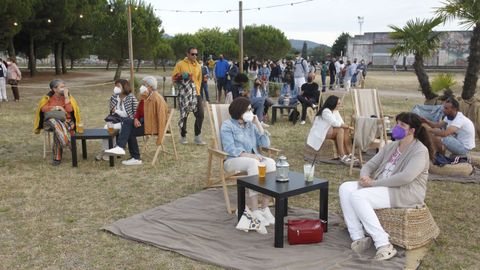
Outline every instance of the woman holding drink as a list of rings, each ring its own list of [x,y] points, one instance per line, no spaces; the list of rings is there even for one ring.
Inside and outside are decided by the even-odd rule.
[[[34,126],[35,127],[34,132],[38,134],[42,128],[53,133],[53,147],[52,151],[53,155],[53,160],[52,165],[56,166],[61,164],[63,148],[70,147],[70,137],[76,128],[76,124],[81,122],[80,113],[77,102],[69,93],[64,81],[56,79],[49,82],[50,92],[45,95],[38,104]]]
[[[256,115],[253,114],[249,99],[244,97],[237,97],[229,106],[230,119],[222,123],[220,134],[224,151],[229,155],[224,165],[226,171],[246,171],[248,175],[255,175],[259,174],[259,168],[263,174],[263,165],[266,172],[270,172],[275,171],[276,167],[273,159],[261,155],[258,151],[258,147],[267,147],[270,145],[269,134],[263,128]],[[270,198],[264,195],[261,201],[261,208],[259,209],[258,204],[259,194],[252,190],[248,190],[249,204],[253,216],[259,220],[265,226],[275,223],[275,219],[268,207]]]
[[[133,119],[138,105],[138,102],[136,98],[132,93],[130,85],[128,81],[123,79],[119,79],[115,81],[115,86],[113,90],[113,94],[110,99],[109,105],[109,109],[110,115],[105,119],[107,122],[104,128],[108,130],[109,134],[113,134],[117,130],[121,130],[123,119],[128,118]],[[102,148],[100,153],[95,158],[97,161],[102,160],[108,160],[108,156],[104,155],[104,151],[108,148],[108,140],[104,139],[102,142]]]

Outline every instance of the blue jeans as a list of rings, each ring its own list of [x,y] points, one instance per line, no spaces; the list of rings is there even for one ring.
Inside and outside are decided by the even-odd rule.
[[[140,153],[136,136],[140,136],[144,135],[144,127],[142,118],[140,121],[143,124],[139,127],[137,129],[134,125],[134,120],[130,118],[125,118],[122,123],[122,127],[117,140],[117,146],[125,149],[128,142],[128,149],[130,154],[132,158],[139,160],[140,158]]]
[[[468,149],[456,138],[452,136],[442,137],[441,140],[442,142],[448,151],[455,155],[465,155],[468,153],[469,149]]]
[[[205,94],[205,100],[209,102],[210,102],[209,97],[208,87],[208,83],[206,82],[202,82],[201,84],[201,88],[200,90],[202,91],[200,91],[202,99],[204,98],[204,92]]]

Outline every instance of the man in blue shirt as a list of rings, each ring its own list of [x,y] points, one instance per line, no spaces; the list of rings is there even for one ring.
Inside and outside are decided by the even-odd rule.
[[[227,73],[229,69],[229,65],[227,60],[225,59],[224,58],[223,54],[219,54],[219,60],[217,60],[215,65],[214,72],[218,91],[217,92],[217,97],[216,99],[217,103],[220,103],[222,94],[222,89],[226,92]]]

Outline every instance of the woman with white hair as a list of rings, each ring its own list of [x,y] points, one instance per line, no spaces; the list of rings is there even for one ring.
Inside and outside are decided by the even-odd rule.
[[[125,147],[128,142],[128,147],[131,158],[127,160],[122,161],[122,164],[127,165],[141,165],[140,153],[136,137],[144,135],[158,135],[156,145],[160,145],[163,139],[163,135],[166,127],[166,123],[168,115],[168,106],[164,99],[157,93],[157,81],[155,77],[151,76],[145,76],[142,81],[142,85],[139,90],[140,92],[141,100],[138,105],[134,118],[126,118],[124,121],[115,147],[105,151],[105,154],[112,155],[125,155]]]

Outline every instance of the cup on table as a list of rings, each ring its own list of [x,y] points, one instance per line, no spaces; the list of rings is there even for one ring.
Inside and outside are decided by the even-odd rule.
[[[114,123],[112,122],[107,122],[107,126],[108,132],[110,135],[114,134]]]
[[[261,180],[265,180],[266,174],[266,165],[262,163],[261,162],[258,166],[258,171],[259,179]]]
[[[84,125],[81,121],[79,124],[78,122],[77,128],[77,132],[81,134],[84,133]]]
[[[313,165],[309,163],[310,164],[304,164],[304,177],[306,182],[312,182],[314,178],[315,165]]]

